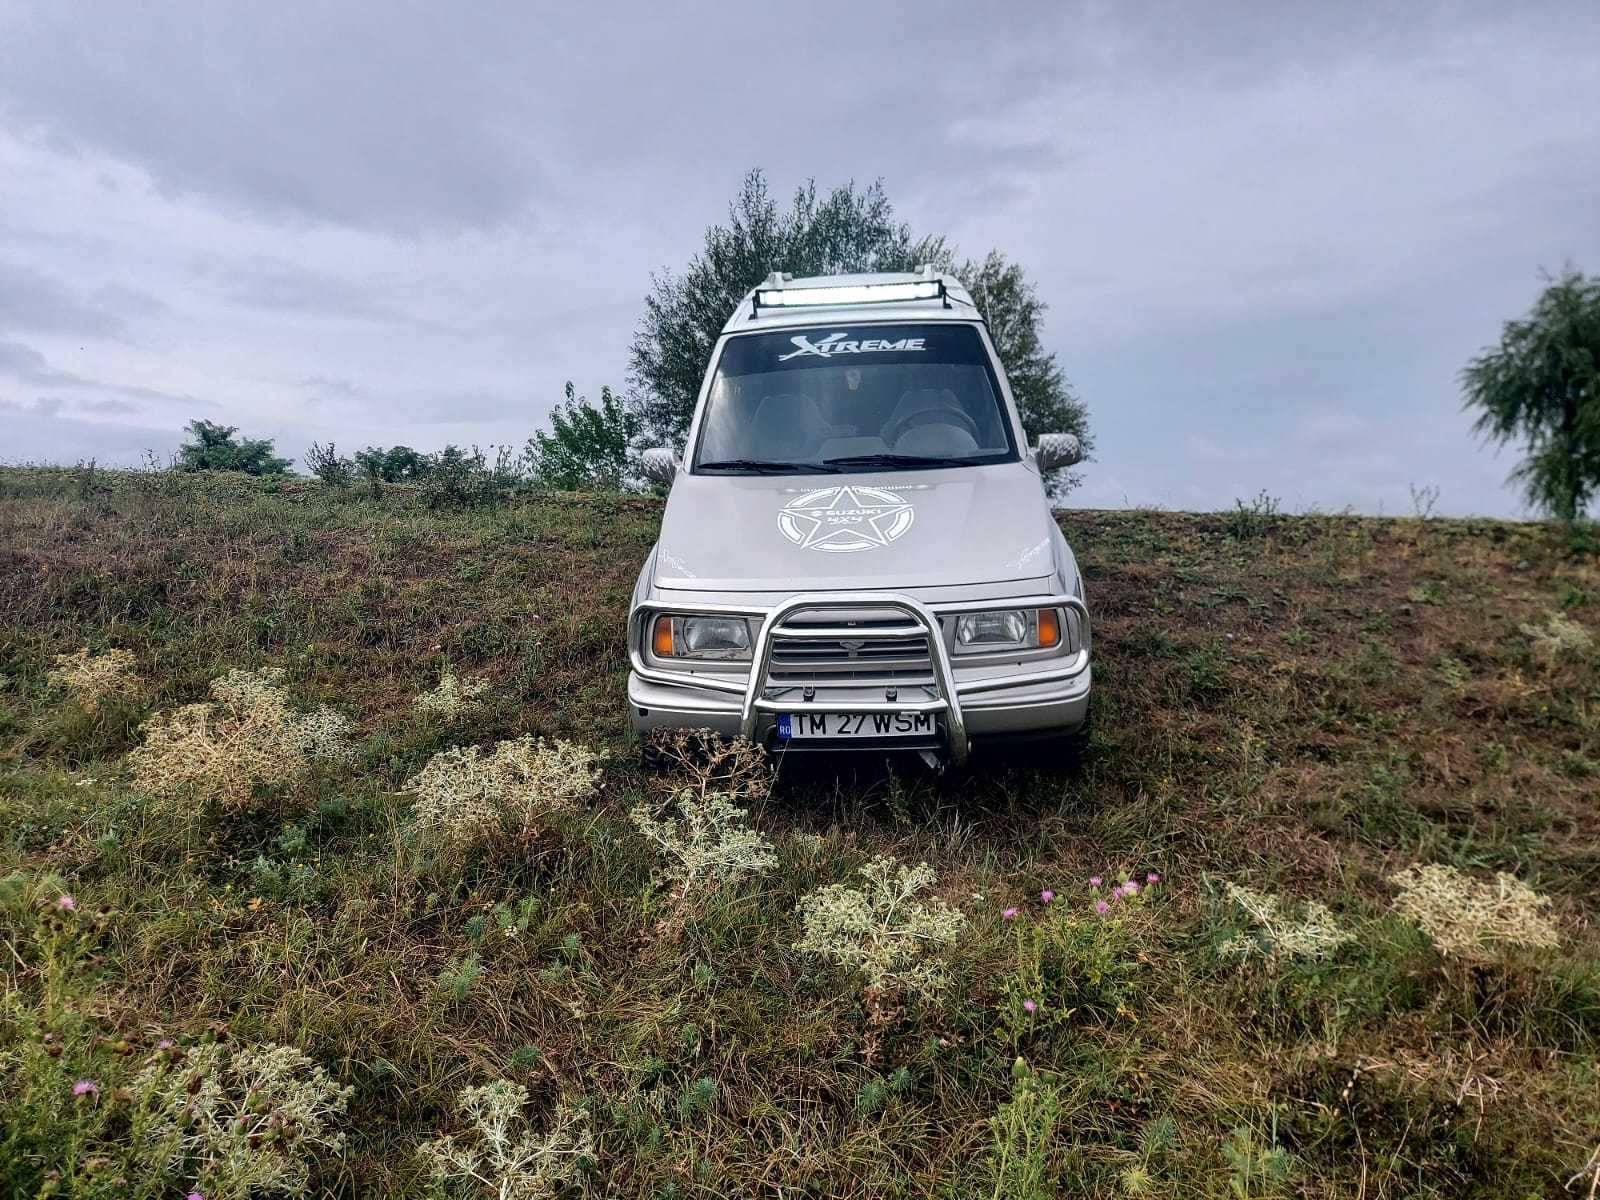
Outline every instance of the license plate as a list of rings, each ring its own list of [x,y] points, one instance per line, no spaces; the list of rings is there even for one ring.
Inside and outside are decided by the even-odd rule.
[[[882,738],[930,736],[934,733],[934,719],[931,713],[854,714],[848,713],[807,712],[779,715],[777,730],[779,740]]]

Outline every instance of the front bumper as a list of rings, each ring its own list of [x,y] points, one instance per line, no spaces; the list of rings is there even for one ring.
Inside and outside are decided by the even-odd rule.
[[[877,744],[907,750],[936,749],[958,763],[966,758],[974,741],[1079,728],[1086,719],[1091,685],[1087,611],[1079,597],[1058,595],[930,605],[904,594],[879,592],[829,593],[796,595],[765,611],[722,605],[640,604],[631,616],[629,633],[632,664],[628,685],[631,722],[638,733],[662,729],[709,729],[726,736],[771,742],[780,713],[803,711],[870,713],[933,713],[937,733],[929,742],[899,738]],[[926,633],[934,685],[906,689],[838,683],[819,677],[813,686],[799,686],[789,679],[777,684],[769,678],[775,639],[802,636],[784,622],[798,613],[825,613],[829,610],[878,610],[907,620],[900,633],[914,625]],[[939,628],[940,613],[1034,607],[1072,608],[1081,619],[1082,647],[1072,654],[1040,660],[1011,671],[967,670],[954,665]],[[697,674],[651,667],[642,656],[640,636],[658,612],[698,611],[747,615],[760,623],[749,673]],[[818,749],[872,749],[872,741],[820,743]],[[871,637],[867,630],[851,629],[851,637]]]

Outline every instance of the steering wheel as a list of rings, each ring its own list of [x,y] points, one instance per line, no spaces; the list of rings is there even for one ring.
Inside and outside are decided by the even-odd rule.
[[[919,410],[892,423],[884,429],[881,436],[885,444],[892,448],[912,429],[932,425],[944,425],[962,429],[970,435],[975,443],[981,443],[980,431],[977,422],[964,410],[952,408],[931,408]]]

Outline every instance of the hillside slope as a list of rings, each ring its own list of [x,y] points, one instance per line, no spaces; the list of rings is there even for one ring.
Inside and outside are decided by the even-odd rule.
[[[1600,824],[1600,548],[1583,533],[1502,522],[1067,511],[1059,516],[1087,575],[1099,687],[1094,750],[1081,773],[1011,753],[935,778],[910,763],[780,767],[775,787],[750,789],[752,823],[775,848],[777,867],[705,886],[670,880],[629,809],[663,803],[687,775],[642,773],[623,707],[625,604],[660,511],[648,498],[531,498],[491,512],[429,513],[404,494],[372,499],[238,481],[0,472],[0,863],[7,942],[0,1046],[0,1182],[29,1196],[55,1171],[66,1194],[166,1195],[204,1179],[208,1198],[239,1184],[196,1151],[160,1167],[137,1147],[141,1064],[213,1041],[297,1045],[353,1091],[337,1121],[346,1145],[306,1154],[308,1195],[427,1195],[420,1142],[464,1126],[452,1098],[493,1078],[525,1085],[535,1130],[571,1104],[587,1132],[579,1178],[597,1195],[1556,1196],[1600,1141]],[[216,812],[151,799],[166,783],[134,770],[142,722],[207,698],[219,675],[275,667],[294,706],[329,705],[348,719],[352,758],[246,791]],[[400,790],[438,751],[528,734],[607,754],[594,795],[531,822],[514,842],[448,854],[420,842],[416,794]],[[966,914],[932,990],[881,988],[807,950],[799,900],[881,854],[934,868],[933,895]],[[1504,871],[1550,902],[1508,891],[1413,893],[1413,912],[1445,911],[1425,933],[1395,909],[1397,871],[1434,863],[1489,885]],[[132,652],[121,682],[99,698],[49,677],[58,654]],[[487,687],[456,714],[414,706],[448,668]],[[1473,896],[1503,922],[1497,939],[1454,945],[1475,932]],[[1095,910],[1116,882],[1160,880]]]

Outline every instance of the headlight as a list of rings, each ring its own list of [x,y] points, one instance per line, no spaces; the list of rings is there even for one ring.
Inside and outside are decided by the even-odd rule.
[[[652,648],[657,657],[746,660],[750,655],[750,636],[748,622],[742,617],[660,615],[655,620],[652,633]]]
[[[975,653],[994,650],[1052,648],[1060,644],[1062,635],[1060,615],[1057,609],[997,610],[958,615],[955,626],[956,653]]]

